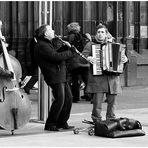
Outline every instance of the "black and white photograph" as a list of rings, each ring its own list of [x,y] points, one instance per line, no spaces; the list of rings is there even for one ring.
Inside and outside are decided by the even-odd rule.
[[[0,147],[148,147],[148,62],[148,1],[89,1],[85,0],[79,1],[75,0],[67,1],[51,1],[28,1],[0,1]]]

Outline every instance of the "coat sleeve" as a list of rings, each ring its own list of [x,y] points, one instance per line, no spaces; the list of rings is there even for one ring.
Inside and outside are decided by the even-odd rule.
[[[73,54],[72,53],[70,50],[65,51],[61,52],[57,52],[53,47],[48,44],[41,44],[37,47],[39,48],[38,53],[39,51],[39,56],[40,56],[45,60],[49,61],[50,62],[55,62],[55,63],[63,61],[68,59],[72,57]]]
[[[85,46],[83,51],[82,52],[82,53],[85,57],[92,56],[92,50],[91,52],[92,48],[92,42],[88,42]]]

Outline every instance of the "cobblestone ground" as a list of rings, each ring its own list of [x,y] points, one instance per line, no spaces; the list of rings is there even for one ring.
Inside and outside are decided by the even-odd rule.
[[[116,113],[117,117],[126,117],[136,119],[140,121],[142,125],[142,127],[146,134],[145,136],[118,138],[115,139],[95,136],[89,136],[87,132],[83,132],[76,135],[72,131],[50,132],[46,132],[43,130],[44,126],[44,122],[40,122],[36,120],[31,121],[23,127],[18,130],[14,131],[14,135],[12,136],[10,131],[2,130],[0,132],[0,147],[7,146],[11,147],[14,146],[18,146],[22,147],[26,146],[31,147],[31,146],[38,147],[42,146],[47,147],[148,147],[148,134],[147,136],[148,130],[148,98],[147,100],[148,92],[148,87],[134,87],[132,88],[123,88],[123,94],[118,95],[117,102],[117,106]],[[78,103],[73,103],[72,112],[69,121],[69,125],[75,125],[75,127],[89,127],[89,125],[82,123],[83,119],[91,120],[90,116],[92,107],[92,103],[82,100]],[[32,102],[32,112],[31,119],[37,119],[38,111],[37,113],[38,107],[37,102],[37,94],[35,91],[31,91],[31,95],[29,96]],[[106,103],[103,103],[103,107],[102,116],[105,117],[106,109]]]

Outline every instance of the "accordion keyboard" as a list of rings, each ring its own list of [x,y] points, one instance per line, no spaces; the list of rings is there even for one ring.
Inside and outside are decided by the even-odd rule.
[[[92,55],[95,59],[96,57],[96,61],[93,65],[93,75],[102,75],[102,71],[101,64],[102,63],[101,60],[101,47],[98,43],[98,45],[92,45]]]

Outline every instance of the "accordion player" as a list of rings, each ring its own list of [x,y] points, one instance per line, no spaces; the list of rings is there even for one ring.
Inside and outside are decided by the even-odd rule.
[[[121,61],[122,54],[125,54],[125,48],[122,48],[126,46],[125,45],[117,43],[113,43],[109,42],[108,43],[102,46],[101,44],[92,45],[92,55],[95,59],[96,57],[96,61],[97,62],[93,63],[93,75],[102,75],[105,71],[107,72],[119,74],[123,73],[124,64]]]

